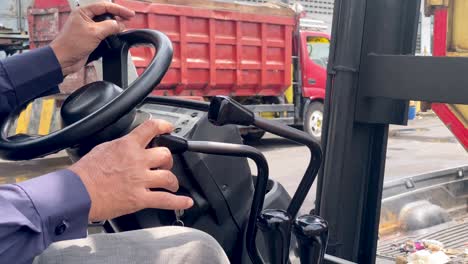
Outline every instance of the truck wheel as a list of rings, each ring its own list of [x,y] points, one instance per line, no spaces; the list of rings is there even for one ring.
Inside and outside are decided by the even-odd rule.
[[[265,131],[256,131],[252,132],[248,132],[247,134],[242,135],[243,140],[249,142],[254,142],[258,141],[265,135]]]
[[[322,130],[323,122],[323,103],[319,102],[313,102],[311,103],[310,103],[306,112],[305,118],[304,121],[304,131],[310,135],[319,142],[321,139]]]

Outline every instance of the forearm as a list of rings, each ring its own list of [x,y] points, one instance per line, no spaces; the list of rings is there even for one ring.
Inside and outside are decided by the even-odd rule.
[[[58,241],[85,237],[90,206],[89,196],[82,182],[75,174],[68,170],[63,170],[17,184],[0,186],[0,242],[0,263],[31,263],[32,259],[38,255],[52,243]]]
[[[44,47],[21,54],[10,57],[0,62],[0,121],[16,107],[34,98],[56,93],[59,91],[57,87],[63,80],[63,76],[61,67],[53,51],[50,47]]]

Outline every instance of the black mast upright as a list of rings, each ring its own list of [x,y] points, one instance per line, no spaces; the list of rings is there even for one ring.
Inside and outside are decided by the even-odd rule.
[[[331,54],[328,67],[329,77],[325,107],[325,124],[323,136],[323,143],[325,159],[318,186],[317,212],[329,222],[330,237],[327,253],[359,263],[375,263],[378,228],[389,124],[403,124],[407,123],[408,100],[366,96],[364,86],[368,85],[369,67],[378,67],[378,63],[370,65],[370,53],[398,55],[414,53],[415,41],[419,14],[420,0],[336,0],[333,20]],[[383,82],[391,82],[391,76],[385,80],[379,80]],[[379,87],[366,87],[370,89],[379,89]]]

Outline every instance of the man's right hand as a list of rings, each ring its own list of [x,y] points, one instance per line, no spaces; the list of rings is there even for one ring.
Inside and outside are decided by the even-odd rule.
[[[90,221],[99,221],[113,218],[138,211],[145,208],[173,209],[187,209],[193,205],[193,201],[190,197],[178,196],[169,192],[150,191],[149,188],[162,188],[174,192],[179,188],[177,177],[170,171],[173,162],[171,152],[166,148],[159,147],[147,149],[146,147],[154,137],[161,134],[170,133],[173,129],[170,123],[160,120],[149,120],[136,128],[129,134],[116,140],[104,143],[96,147],[69,168],[81,178],[91,198],[91,208],[89,216]]]

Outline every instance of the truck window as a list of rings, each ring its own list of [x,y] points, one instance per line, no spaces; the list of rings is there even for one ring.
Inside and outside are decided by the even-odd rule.
[[[308,37],[307,40],[307,45],[308,55],[311,60],[316,64],[325,68],[327,67],[329,53],[330,43],[329,39],[322,37]]]

